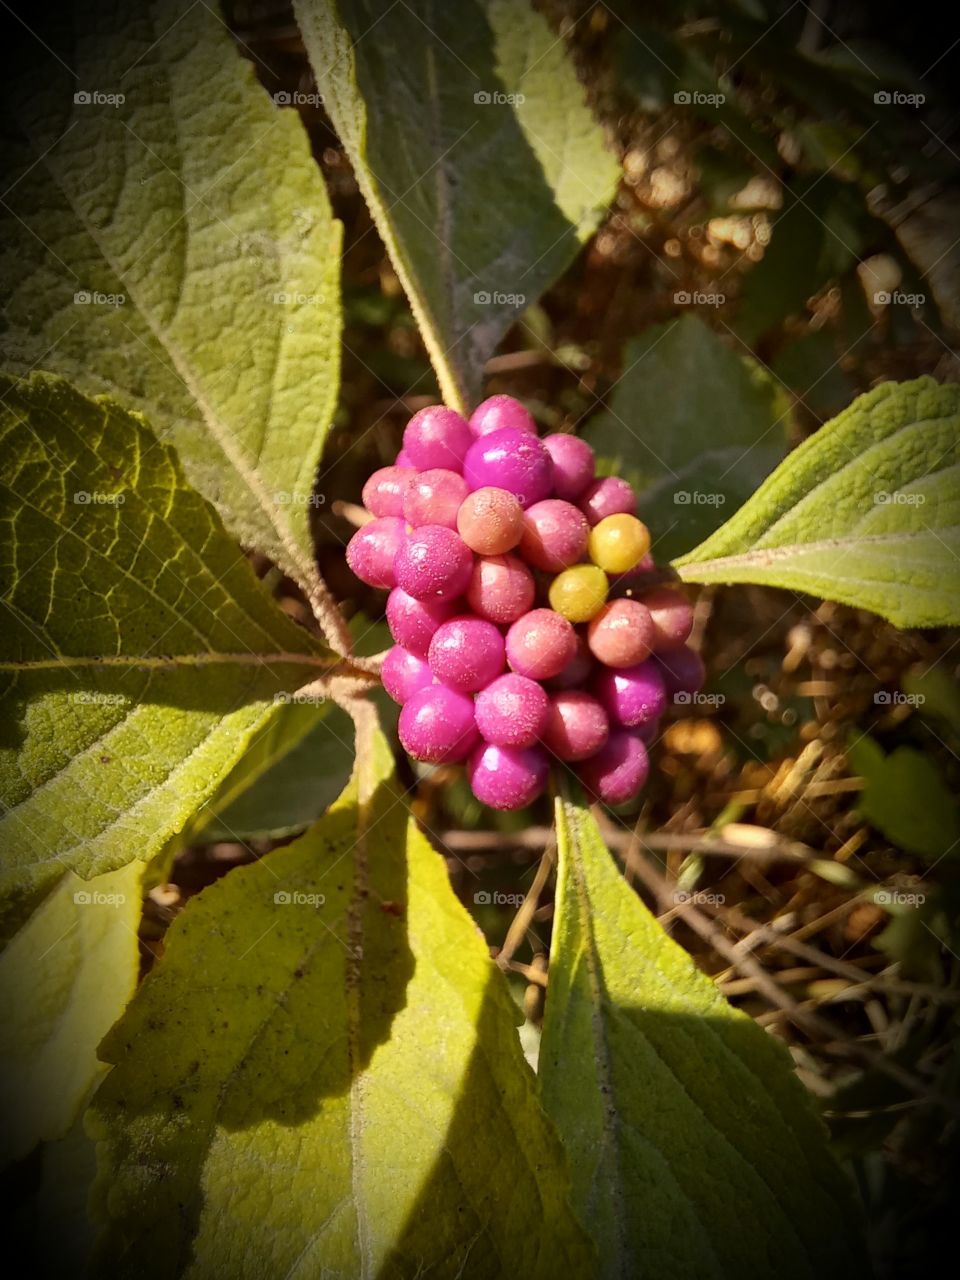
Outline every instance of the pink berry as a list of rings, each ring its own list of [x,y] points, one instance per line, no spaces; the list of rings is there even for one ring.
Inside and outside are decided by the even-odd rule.
[[[656,721],[664,712],[667,702],[666,687],[661,670],[653,659],[648,659],[635,666],[621,669],[603,667],[598,670],[593,680],[593,691],[605,708],[612,722],[625,727],[636,727]]]
[[[577,501],[594,479],[595,467],[595,458],[593,450],[586,442],[571,434],[557,433],[545,437],[543,442],[554,464],[554,491],[557,497],[572,502]]]
[[[457,513],[468,491],[462,476],[455,472],[438,468],[414,474],[406,486],[402,503],[402,513],[408,524],[417,527],[428,524],[444,526],[450,529],[457,529]]]
[[[635,600],[617,599],[606,604],[588,625],[588,643],[592,653],[599,661],[611,667],[619,668],[632,667],[650,655],[653,646],[655,634],[652,620],[646,607]]]
[[[410,455],[405,449],[401,449],[397,454],[394,465],[398,467],[413,470],[417,469]]]
[[[395,588],[387,598],[386,617],[391,635],[395,642],[421,658],[426,658],[430,642],[439,625],[452,616],[455,606],[452,601],[423,601],[415,599],[400,588]]]
[[[463,692],[475,692],[486,687],[504,668],[504,640],[499,630],[490,622],[475,617],[456,617],[442,624],[431,641],[428,655],[430,667],[435,677],[442,683]]]
[[[465,543],[479,555],[500,555],[518,546],[523,529],[523,510],[515,495],[501,488],[486,487],[477,490],[466,497],[458,510],[456,526]]]
[[[507,428],[479,437],[471,446],[464,461],[463,474],[471,490],[492,486],[502,488],[514,494],[524,509],[548,497],[553,487],[553,464],[549,454],[543,445],[536,437],[515,428]]]
[[[637,503],[636,495],[631,485],[620,477],[611,476],[597,480],[590,485],[580,497],[578,503],[591,526],[595,526],[602,520],[611,515],[620,514],[636,515]]]
[[[467,599],[474,612],[486,620],[501,625],[513,623],[530,609],[535,595],[535,584],[532,574],[523,561],[512,555],[480,558],[475,562],[466,592]]]
[[[557,499],[547,499],[530,506],[523,514],[523,532],[520,545],[522,555],[533,567],[556,573],[580,561],[585,554],[589,535],[589,526],[583,514],[571,503]]]
[[[706,676],[703,660],[695,650],[685,646],[656,654],[656,661],[663,674],[668,695],[673,696],[679,693],[694,694],[702,689]]]
[[[395,564],[396,584],[408,594],[420,600],[451,600],[463,593],[469,583],[473,564],[473,555],[455,531],[438,525],[423,525],[407,536],[397,555]]]
[[[662,586],[643,593],[641,601],[651,614],[655,633],[654,647],[657,652],[678,648],[685,644],[691,633],[693,624],[693,608],[686,596],[681,590],[667,586]]]
[[[606,743],[609,733],[608,717],[604,709],[596,699],[583,691],[571,690],[558,693],[550,701],[550,710],[541,737],[544,745],[562,761],[580,761],[594,755]]]
[[[403,449],[419,470],[427,470],[440,468],[461,472],[464,458],[474,439],[473,435],[465,419],[453,410],[441,405],[424,408],[411,418],[405,429],[403,439]]]
[[[417,474],[413,469],[396,466],[388,466],[375,471],[368,479],[362,491],[362,503],[376,517],[403,517],[403,504],[404,494],[408,481]]]
[[[388,652],[383,662],[381,676],[384,687],[392,699],[403,706],[413,694],[433,684],[433,674],[428,663],[422,658],[395,644]]]
[[[469,420],[469,424],[474,435],[478,437],[506,428],[511,428],[537,436],[536,423],[530,414],[520,402],[507,395],[500,394],[492,396],[482,402],[474,411]]]
[[[594,668],[595,661],[584,636],[577,635],[577,646],[575,654],[570,661],[557,676],[550,679],[548,684],[551,689],[563,689],[583,687]]]
[[[476,698],[475,714],[478,731],[487,742],[502,746],[525,747],[533,745],[539,738],[549,710],[549,698],[540,685],[534,681],[513,673],[507,673],[492,681]]]
[[[387,516],[371,521],[358,530],[351,538],[346,550],[347,563],[355,575],[369,586],[380,588],[393,588],[396,584],[395,561],[407,541],[403,519]]]
[[[484,743],[476,748],[468,764],[468,775],[473,792],[481,802],[496,810],[515,810],[527,806],[540,795],[546,785],[549,774],[549,762],[545,753],[538,747],[518,748]]]
[[[578,765],[577,773],[587,790],[608,805],[619,805],[635,799],[645,783],[649,772],[649,761],[646,748],[638,732],[615,730],[596,754]]]
[[[506,638],[506,652],[509,665],[517,673],[535,680],[544,680],[558,675],[574,657],[577,647],[577,636],[571,623],[565,618],[550,609],[534,609],[520,618],[511,626]]]
[[[412,695],[403,707],[399,717],[398,730],[400,741],[407,753],[417,760],[430,763],[453,762],[465,759],[477,743],[478,735],[475,723],[473,701],[469,696],[441,685],[431,685]]]

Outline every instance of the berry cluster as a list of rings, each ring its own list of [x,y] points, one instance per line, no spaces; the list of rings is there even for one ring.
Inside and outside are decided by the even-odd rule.
[[[572,765],[589,791],[612,806],[633,799],[646,782],[647,748],[671,693],[698,691],[704,676],[699,656],[685,644],[692,626],[692,609],[682,592],[671,586],[640,587],[653,568],[648,529],[636,518],[636,492],[620,477],[596,479],[593,449],[571,434],[554,434],[540,440],[531,414],[513,398],[498,394],[481,403],[469,420],[443,405],[422,409],[409,421],[395,465],[375,471],[364,486],[363,503],[374,518],[353,536],[346,551],[351,569],[365,584],[390,590],[385,615],[395,644],[385,658],[381,675],[387,691],[402,708],[398,733],[405,750],[417,760],[434,763],[465,761],[473,792],[480,801],[496,809],[518,809],[534,800],[546,786],[551,756]]]

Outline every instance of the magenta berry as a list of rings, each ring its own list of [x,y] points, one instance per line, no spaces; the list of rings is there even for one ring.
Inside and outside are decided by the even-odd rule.
[[[457,517],[460,507],[468,492],[466,483],[458,472],[438,468],[413,474],[406,484],[402,499],[402,514],[409,525],[417,527],[429,524],[443,526],[453,530],[457,529]]]
[[[380,588],[392,588],[396,585],[395,560],[407,541],[403,519],[387,516],[371,521],[358,530],[351,539],[346,550],[347,563],[356,576],[369,586]]]
[[[416,692],[407,700],[400,714],[398,729],[400,741],[407,753],[419,761],[430,763],[450,763],[465,759],[477,743],[478,735],[475,722],[473,700],[467,695],[441,685],[432,685]]]
[[[428,652],[430,641],[440,624],[452,616],[455,606],[452,601],[423,601],[415,599],[400,588],[394,588],[387,599],[386,616],[391,635],[395,642],[420,657],[425,658]]]
[[[400,468],[404,468],[413,471],[417,470],[412,458],[405,449],[401,449],[398,453],[395,461],[395,465]]]
[[[588,644],[595,658],[610,667],[621,668],[634,666],[648,656],[652,650],[655,636],[653,622],[645,606],[636,601],[628,599],[617,599],[604,606],[588,625]]]
[[[625,514],[635,515],[637,507],[636,495],[631,485],[620,477],[611,476],[600,479],[590,484],[577,501],[583,511],[591,526],[597,525],[600,521],[612,515]]]
[[[438,681],[462,692],[475,692],[482,689],[502,671],[504,666],[504,640],[499,630],[491,622],[468,616],[460,616],[441,624],[431,641],[428,655],[430,668]]]
[[[699,653],[687,646],[656,654],[656,661],[663,674],[668,696],[673,697],[678,694],[695,694],[702,689],[706,676],[704,665]]]
[[[546,785],[549,774],[549,761],[544,751],[537,747],[519,748],[485,743],[476,748],[468,763],[468,775],[473,792],[478,799],[492,808],[500,810],[515,810],[527,806],[541,794]]]
[[[624,727],[638,727],[655,721],[665,712],[667,701],[666,685],[661,669],[653,659],[648,659],[635,666],[621,669],[603,667],[598,670],[593,681],[593,690],[614,724]]]
[[[528,747],[537,742],[545,723],[550,705],[548,695],[537,682],[513,672],[496,677],[476,698],[475,713],[477,728],[485,741],[499,746]]]
[[[693,608],[683,591],[669,586],[662,586],[644,592],[640,601],[649,610],[655,631],[654,648],[657,652],[679,648],[685,644],[691,633],[693,625]]]
[[[592,448],[584,441],[570,434],[558,433],[545,437],[543,443],[554,463],[554,492],[556,497],[571,502],[577,501],[594,479],[595,459]]]
[[[549,609],[534,609],[513,623],[507,635],[506,652],[509,665],[517,673],[536,680],[542,680],[557,676],[573,658],[577,649],[577,636],[571,622]]]
[[[481,558],[475,562],[466,592],[468,603],[479,616],[498,625],[507,625],[514,622],[530,610],[535,594],[535,582],[529,569],[518,557],[511,555]]]
[[[438,525],[423,525],[407,536],[397,554],[395,564],[395,582],[408,594],[420,600],[450,600],[462,594],[469,583],[473,565],[473,554],[455,531]]]
[[[469,424],[474,436],[479,437],[507,428],[518,430],[537,436],[537,428],[534,419],[521,403],[509,395],[494,395],[482,402],[470,417]]]
[[[589,694],[579,690],[558,692],[550,701],[550,708],[541,737],[545,747],[562,761],[582,761],[596,754],[609,738],[608,716],[599,702]]]
[[[646,748],[638,732],[626,730],[612,731],[604,746],[592,757],[579,763],[577,773],[588,792],[611,806],[624,804],[634,799],[645,784],[649,771],[649,762]]]
[[[392,699],[402,706],[417,692],[433,684],[433,674],[427,661],[423,658],[395,644],[388,652],[383,662],[381,676],[384,687]]]
[[[586,552],[590,526],[582,512],[570,503],[559,499],[545,499],[530,506],[524,513],[520,550],[527,562],[537,568],[557,573],[581,560]]]
[[[553,483],[553,462],[543,444],[536,437],[515,428],[506,428],[481,436],[471,446],[464,461],[463,474],[471,491],[487,487],[499,487],[513,493],[524,509],[550,496]]]
[[[404,432],[403,450],[420,471],[440,468],[461,472],[464,457],[475,438],[463,416],[445,406],[429,406],[415,414],[410,420]]]
[[[413,469],[394,465],[382,468],[372,474],[364,486],[362,496],[363,505],[376,517],[402,517],[404,495],[408,482],[417,474]]]

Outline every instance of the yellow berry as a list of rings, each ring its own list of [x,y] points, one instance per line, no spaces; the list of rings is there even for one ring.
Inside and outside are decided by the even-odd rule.
[[[586,622],[595,616],[606,602],[608,587],[607,577],[603,570],[594,565],[581,564],[571,567],[558,574],[551,584],[549,590],[549,602],[553,610],[575,623]]]
[[[619,574],[628,572],[635,568],[646,554],[650,546],[650,534],[645,525],[634,516],[627,514],[614,514],[600,521],[591,531],[589,538],[589,553],[595,564],[608,573]]]

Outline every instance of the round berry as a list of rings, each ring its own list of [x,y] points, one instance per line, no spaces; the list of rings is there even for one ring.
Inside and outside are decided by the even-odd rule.
[[[408,524],[417,527],[428,524],[441,526],[451,529],[457,529],[457,514],[460,506],[467,494],[467,486],[461,475],[453,471],[438,468],[413,474],[406,487],[402,500],[402,513]]]
[[[521,617],[511,626],[506,639],[507,660],[512,670],[536,681],[558,676],[577,653],[577,636],[569,621],[550,609],[535,609]]]
[[[395,564],[396,582],[406,593],[420,600],[450,600],[462,594],[469,583],[473,564],[473,555],[456,532],[439,525],[423,525],[407,536],[397,555]]]
[[[500,555],[518,546],[523,529],[523,510],[515,495],[504,489],[493,487],[484,487],[469,494],[463,501],[457,515],[456,527],[464,541],[472,550],[481,555]]]
[[[683,591],[669,586],[662,586],[643,593],[641,601],[650,612],[655,631],[655,651],[661,651],[679,648],[685,644],[691,633],[693,625],[693,608]]]
[[[403,519],[387,516],[372,520],[358,530],[351,538],[346,550],[347,563],[355,575],[369,586],[380,588],[393,588],[396,584],[395,561],[407,541]]]
[[[428,663],[423,658],[395,644],[388,652],[384,659],[381,671],[382,682],[387,692],[393,700],[402,706],[417,692],[433,684],[433,674]]]
[[[605,708],[612,722],[620,726],[635,728],[656,721],[666,709],[667,697],[664,677],[659,667],[653,659],[648,659],[635,666],[621,669],[600,668],[593,679],[593,691]]]
[[[399,717],[398,730],[401,743],[408,754],[419,761],[431,763],[454,762],[465,759],[477,744],[478,736],[474,716],[473,699],[467,695],[441,685],[431,685],[412,695],[404,705]]]
[[[605,745],[593,756],[578,765],[577,772],[586,789],[608,805],[620,805],[632,800],[637,796],[645,783],[649,772],[649,761],[646,748],[638,733],[624,730],[617,730],[611,733]]]
[[[558,572],[579,561],[586,551],[590,530],[585,517],[574,505],[559,499],[545,499],[530,506],[523,514],[523,531],[520,544],[521,553],[530,565],[546,571]]]
[[[475,692],[485,687],[504,669],[504,640],[499,630],[491,623],[475,617],[457,617],[441,624],[431,641],[429,651],[429,665],[435,677],[442,683],[463,692]]]
[[[550,705],[548,696],[539,683],[514,673],[507,673],[492,681],[476,698],[475,715],[478,730],[485,741],[501,746],[528,747],[537,742],[545,723]]]
[[[570,762],[583,760],[595,754],[606,743],[609,733],[608,716],[599,702],[585,691],[570,690],[557,693],[550,701],[550,709],[541,737],[545,746],[561,760]]]
[[[465,419],[458,413],[444,406],[430,406],[421,410],[412,417],[405,428],[403,439],[403,450],[419,470],[427,470],[439,468],[461,472],[464,458],[474,439],[473,435]]]
[[[597,480],[588,487],[578,500],[578,504],[584,512],[591,526],[597,525],[601,520],[616,514],[636,514],[637,498],[632,486],[620,477],[611,476]]]
[[[679,693],[694,694],[700,691],[705,683],[706,675],[703,660],[695,650],[685,646],[656,654],[656,661],[663,674],[668,695],[673,696]]]
[[[594,480],[595,458],[593,450],[586,442],[571,434],[557,433],[545,437],[543,443],[554,463],[554,491],[557,497],[573,502],[577,500]]]
[[[553,464],[547,451],[536,437],[515,428],[505,428],[477,438],[470,448],[464,461],[463,474],[471,490],[493,486],[502,488],[514,494],[524,509],[548,497],[553,486]]]
[[[608,579],[603,570],[594,565],[576,565],[561,572],[552,582],[549,589],[549,602],[553,609],[574,623],[587,622],[596,615],[606,602],[608,591]]]
[[[513,555],[479,558],[475,563],[466,592],[467,599],[474,612],[484,619],[499,625],[509,625],[526,614],[534,600],[536,587],[532,574],[523,561]]]
[[[623,574],[635,569],[650,547],[650,535],[645,525],[634,516],[626,514],[610,515],[600,521],[589,533],[589,547],[591,560],[608,573]]]
[[[468,764],[468,777],[476,799],[496,810],[515,810],[527,806],[541,794],[546,785],[549,774],[549,762],[545,753],[538,747],[519,748],[482,743],[474,752]]]
[[[577,634],[577,648],[570,661],[556,677],[551,678],[548,682],[550,689],[563,689],[581,687],[585,684],[595,665],[595,661],[591,653],[585,637]]]
[[[470,428],[476,437],[487,435],[499,430],[508,428],[522,431],[537,436],[537,428],[534,419],[521,403],[508,395],[499,394],[487,398],[475,409],[469,420]]]
[[[615,668],[631,667],[648,657],[652,649],[654,638],[653,624],[648,610],[639,602],[628,599],[617,599],[606,604],[588,625],[588,643],[593,654],[600,662]]]
[[[398,453],[395,460],[395,466],[415,471],[417,469],[410,455],[405,449],[401,449]]]
[[[425,658],[432,638],[439,625],[451,617],[455,607],[452,601],[420,601],[399,588],[394,588],[387,599],[386,616],[391,635],[395,642],[419,657]]]
[[[407,484],[417,474],[413,469],[395,465],[379,469],[371,475],[364,486],[362,493],[362,504],[376,517],[403,517],[403,504],[404,494]]]

